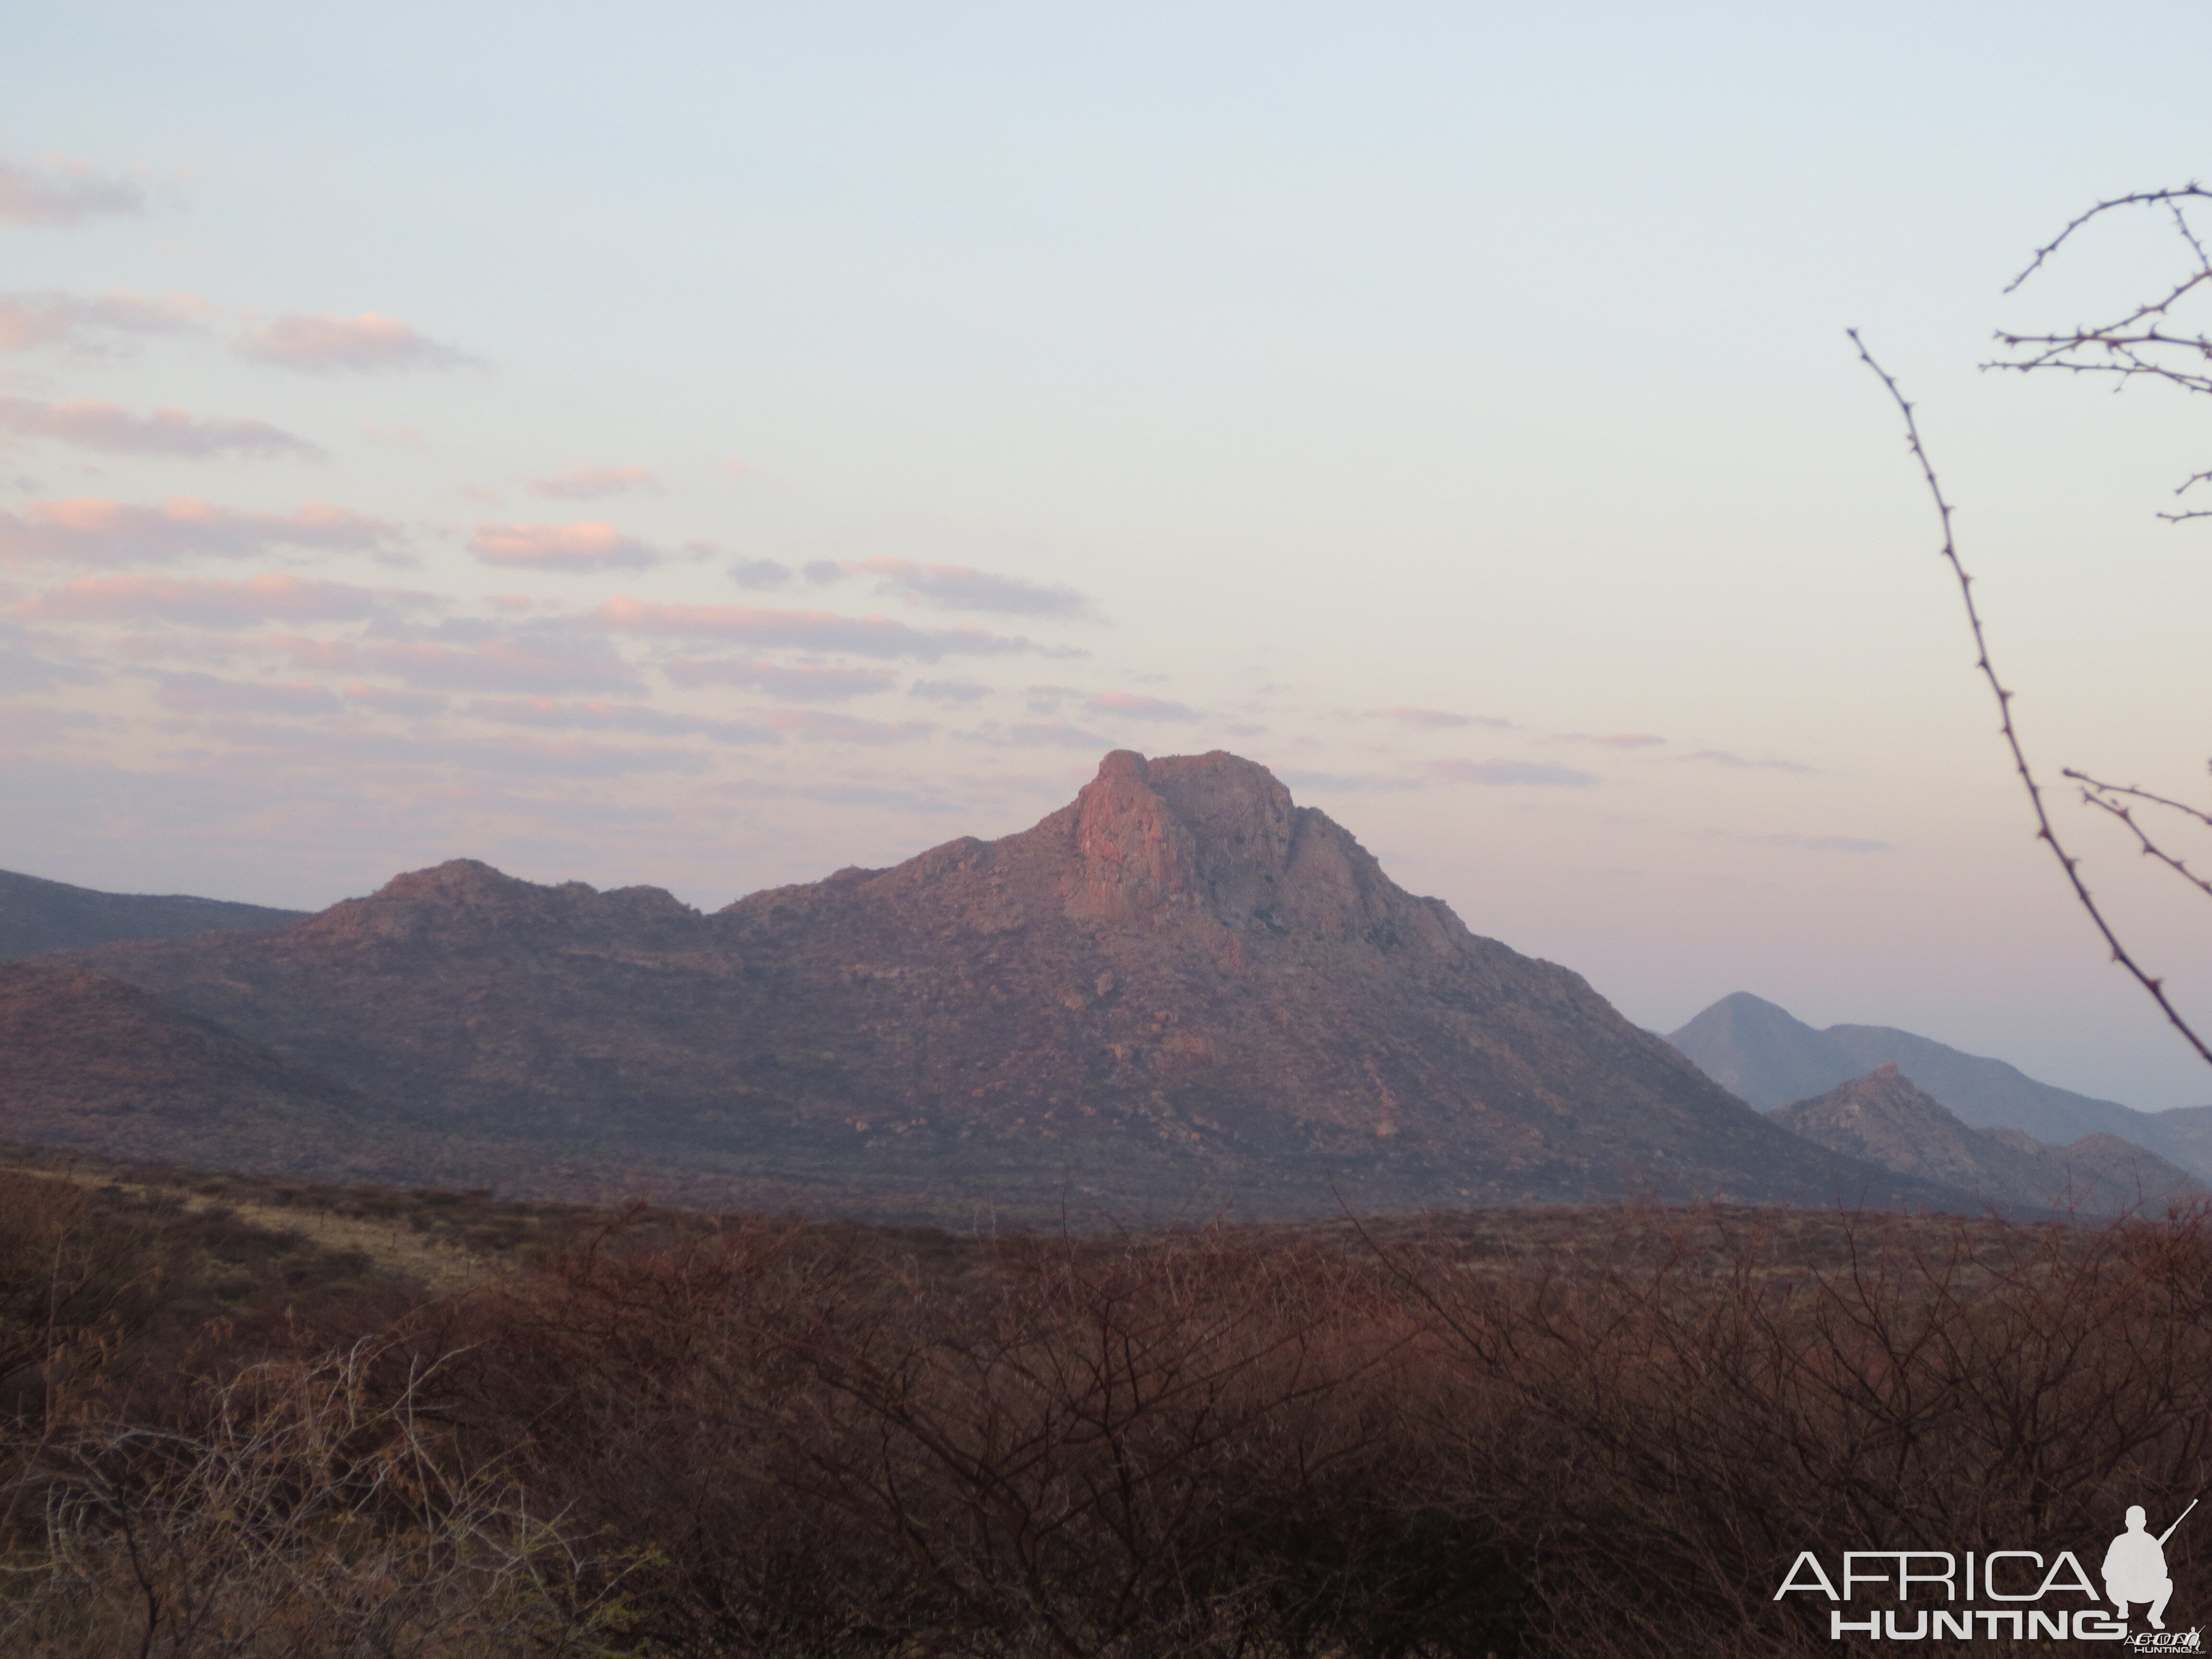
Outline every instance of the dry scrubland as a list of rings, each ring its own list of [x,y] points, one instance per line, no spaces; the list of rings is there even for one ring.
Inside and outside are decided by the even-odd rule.
[[[2101,1544],[2128,1501],[2169,1516],[2204,1487],[2212,1421],[2212,1233],[2199,1217],[2090,1229],[1751,1211],[1494,1212],[1414,1223],[1107,1238],[998,1237],[566,1206],[132,1170],[19,1168],[0,1174],[0,1407],[6,1413],[0,1650],[13,1656],[1003,1656],[1832,1655],[1824,1604],[1767,1599],[1798,1549],[2076,1547]],[[2171,1545],[2183,1623],[2197,1606],[2197,1548],[2185,1527]]]

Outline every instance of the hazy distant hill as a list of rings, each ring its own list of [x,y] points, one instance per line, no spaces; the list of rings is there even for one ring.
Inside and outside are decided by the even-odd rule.
[[[15,960],[50,951],[125,939],[176,939],[220,931],[268,929],[300,918],[305,912],[184,896],[140,896],[104,892],[0,870],[0,960]]]
[[[2158,1155],[2110,1134],[2091,1134],[2065,1146],[2048,1146],[2019,1130],[1972,1128],[1920,1088],[1893,1062],[1819,1096],[1770,1111],[1772,1120],[1822,1146],[1892,1170],[1972,1191],[2000,1207],[2041,1207],[2106,1214],[2212,1198],[2212,1189]]]
[[[538,887],[465,860],[417,872],[278,932],[101,946],[79,958],[367,1097],[379,1113],[422,1121],[486,1152],[480,1177],[513,1187],[551,1167],[648,1173],[666,1196],[746,1180],[808,1185],[846,1210],[990,1197],[1036,1209],[1059,1200],[1158,1207],[1233,1201],[1244,1214],[1584,1200],[1626,1194],[1955,1206],[1961,1196],[1833,1156],[1759,1118],[1658,1038],[1632,1027],[1576,974],[1470,933],[1445,904],[1400,890],[1351,836],[1255,764],[1224,753],[1152,760],[1117,751],[1070,805],[998,842],[957,839],[887,871],[843,870],[819,883],[762,892],[705,916],[655,888]]]
[[[2111,1134],[2165,1155],[2199,1175],[2212,1176],[2212,1107],[2150,1114],[2039,1082],[2002,1060],[1970,1054],[1906,1031],[1880,1026],[1837,1025],[1817,1030],[1762,999],[1739,991],[1708,1007],[1667,1039],[1715,1079],[1762,1111],[1806,1098],[1887,1064],[1894,1064],[1969,1127],[2019,1128],[2039,1141],[2063,1146],[2090,1134]]]

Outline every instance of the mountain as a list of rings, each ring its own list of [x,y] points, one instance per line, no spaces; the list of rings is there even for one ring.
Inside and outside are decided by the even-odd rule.
[[[1888,1027],[1840,1024],[1816,1030],[1771,1003],[1740,991],[1713,1004],[1667,1038],[1709,1075],[1763,1111],[1819,1093],[1886,1064],[1895,1064],[1968,1127],[2018,1128],[2044,1143],[2066,1145],[2090,1134],[2109,1134],[2160,1153],[2201,1176],[2212,1176],[2212,1107],[2150,1114],[2039,1082],[2004,1061],[1968,1054],[1913,1034]]]
[[[2212,1189],[2180,1166],[2134,1143],[2108,1133],[2094,1133],[2063,1146],[2046,1146],[2033,1143],[2021,1131],[1991,1129],[1981,1133],[2017,1146],[2029,1141],[2045,1164],[2047,1191],[2057,1206],[2094,1212],[2161,1209],[2168,1205],[2193,1205],[2212,1196]]]
[[[1901,1073],[1894,1064],[1886,1064],[1868,1075],[1845,1082],[1823,1094],[1771,1110],[1767,1116],[1809,1140],[1891,1170],[1942,1182],[2000,1203],[2039,1205],[2045,1202],[2040,1144],[2023,1135],[2017,1141],[1998,1139],[1969,1127]]]
[[[2094,1133],[2066,1146],[2050,1146],[2016,1129],[1973,1129],[1889,1063],[1821,1095],[1770,1111],[1770,1118],[1819,1145],[1887,1170],[1975,1192],[1996,1206],[2112,1213],[2212,1198],[2212,1189],[2157,1155],[2110,1134]]]
[[[1156,759],[1117,750],[1070,805],[1002,841],[953,840],[887,871],[850,869],[701,915],[655,888],[539,887],[465,860],[421,872],[273,932],[104,945],[74,958],[372,1101],[377,1111],[478,1149],[476,1178],[520,1191],[552,1167],[699,1200],[749,1182],[818,1207],[926,1210],[983,1199],[1011,1206],[1273,1213],[1586,1200],[1629,1194],[1944,1207],[1961,1196],[1838,1158],[1759,1118],[1661,1040],[1629,1024],[1576,974],[1471,933],[1445,904],[1400,890],[1346,830],[1292,799],[1265,769],[1226,753]]]
[[[49,951],[124,939],[175,939],[219,931],[268,929],[297,919],[307,913],[185,896],[143,896],[106,893],[0,870],[0,961],[21,959]]]
[[[0,1119],[9,1139],[92,1151],[138,1151],[162,1161],[246,1163],[273,1173],[351,1169],[376,1173],[374,1158],[363,1159],[361,1125],[374,1115],[365,1098],[210,1022],[191,1016],[134,986],[68,964],[0,963]]]
[[[1869,1069],[1856,1065],[1840,1046],[1773,1004],[1741,992],[1723,998],[1665,1039],[1711,1078],[1762,1112],[1819,1094]]]

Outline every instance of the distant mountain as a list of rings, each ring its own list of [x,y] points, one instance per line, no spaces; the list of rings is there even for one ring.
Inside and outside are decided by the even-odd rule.
[[[2180,1166],[2134,1143],[2105,1133],[2091,1133],[2065,1146],[2042,1146],[2018,1130],[1992,1129],[1980,1132],[2017,1146],[2030,1141],[2047,1171],[2045,1189],[2057,1206],[2094,1212],[2156,1210],[2170,1204],[2197,1204],[2212,1196],[2212,1189]]]
[[[1762,999],[1739,991],[1713,1004],[1667,1038],[1710,1076],[1762,1111],[1809,1097],[1893,1063],[1969,1127],[2019,1128],[2043,1143],[2064,1146],[2088,1134],[2109,1134],[2160,1153],[2199,1175],[2212,1176],[2212,1107],[2151,1114],[2038,1082],[2002,1060],[1976,1056],[1903,1030],[1877,1026],[1838,1025],[1818,1030]]]
[[[1071,805],[1003,841],[954,840],[887,871],[850,869],[700,915],[655,888],[538,887],[465,860],[396,878],[379,892],[273,932],[100,946],[75,958],[363,1097],[378,1123],[430,1124],[480,1159],[474,1180],[544,1190],[551,1169],[653,1181],[663,1197],[705,1199],[743,1183],[776,1183],[816,1208],[887,1213],[987,1200],[1036,1212],[1056,1206],[1273,1214],[1598,1200],[1628,1194],[1948,1207],[1972,1200],[1820,1150],[1753,1113],[1662,1041],[1630,1025],[1577,975],[1472,934],[1443,902],[1405,893],[1343,828],[1292,799],[1265,769],[1226,753],[1156,759],[1117,750]]]
[[[51,951],[125,939],[177,939],[218,931],[269,929],[301,918],[304,912],[185,896],[138,896],[104,892],[0,870],[0,960],[15,960]]]
[[[2093,1213],[2116,1213],[2212,1198],[2212,1189],[2153,1152],[2108,1134],[2092,1134],[2063,1147],[2048,1146],[2018,1130],[1972,1128],[1917,1086],[1893,1061],[1814,1098],[1770,1111],[1771,1119],[1821,1146],[1888,1170],[1974,1192],[2000,1208],[2042,1208]]]
[[[1970,1127],[1902,1074],[1895,1065],[1888,1064],[1820,1095],[1768,1111],[1769,1118],[1810,1140],[1890,1170],[1942,1182],[2001,1204],[2042,1206],[2041,1144],[2024,1136],[2014,1143]]]
[[[1856,1065],[1845,1049],[1777,1006],[1741,991],[1722,999],[1666,1038],[1710,1076],[1756,1109],[1765,1111],[1819,1094],[1871,1068]]]

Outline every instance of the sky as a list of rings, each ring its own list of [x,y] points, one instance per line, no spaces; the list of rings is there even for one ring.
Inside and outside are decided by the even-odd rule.
[[[662,885],[696,905],[1025,827],[1070,799],[1110,748],[1250,756],[1479,932],[1578,969],[1636,1022],[1667,1030],[1723,994],[1748,989],[1813,1023],[1893,1024],[2147,1109],[2212,1101],[2212,1078],[2111,964],[2032,833],[1894,412],[1844,337],[1856,325],[1917,403],[2033,757],[2205,802],[2212,523],[2163,524],[2176,484],[2212,464],[2212,400],[1982,372],[1994,329],[2045,330],[2122,309],[2185,269],[2170,228],[2143,215],[2104,223],[2009,296],[2027,255],[2094,201],[2212,172],[2201,83],[2212,17],[2201,5],[1004,4],[79,3],[12,17],[0,67],[0,866],[86,885],[317,908],[456,855],[537,880]],[[2130,944],[2212,1025],[2212,909],[2061,793],[2057,813]]]

